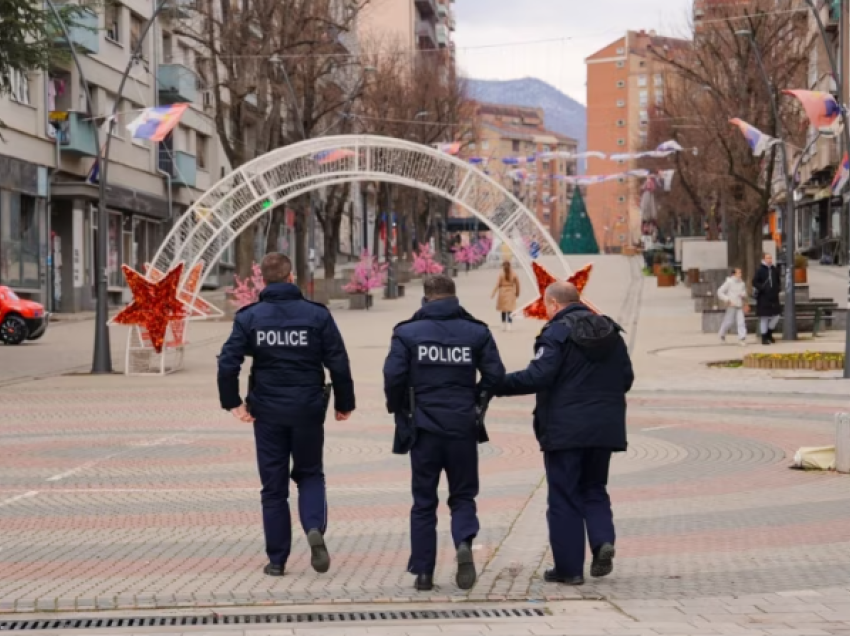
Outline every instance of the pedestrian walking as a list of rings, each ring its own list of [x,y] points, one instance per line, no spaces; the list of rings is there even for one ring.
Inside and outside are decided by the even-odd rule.
[[[451,511],[451,531],[457,557],[456,583],[462,590],[470,589],[477,578],[471,545],[480,530],[475,499],[479,491],[478,457],[477,444],[487,440],[482,413],[487,408],[480,395],[491,393],[502,380],[505,372],[497,347],[488,327],[465,311],[457,299],[454,280],[443,274],[425,279],[423,305],[411,319],[395,326],[390,351],[384,366],[384,387],[388,411],[395,416],[396,430],[393,453],[410,454],[413,503],[410,518],[412,550],[407,570],[416,576],[415,588],[420,591],[432,590],[437,556],[437,527],[438,489],[441,473],[446,472],[449,491],[448,505]]]
[[[512,327],[512,315],[516,310],[517,300],[520,294],[520,285],[519,278],[513,270],[510,260],[507,260],[502,263],[502,270],[498,278],[496,285],[491,294],[491,298],[497,296],[497,305],[496,309],[501,313],[501,320],[503,331],[509,331]]]
[[[318,572],[328,572],[330,559],[324,538],[327,526],[326,488],[323,467],[324,423],[332,389],[337,422],[347,420],[356,405],[349,361],[344,343],[333,317],[325,306],[305,300],[293,281],[291,260],[283,254],[272,253],[265,256],[261,264],[262,277],[266,285],[257,302],[239,310],[236,314],[231,335],[223,347],[218,362],[218,387],[222,407],[243,422],[253,423],[259,472],[262,484],[261,494],[266,550],[269,561],[263,571],[270,576],[283,576],[291,548],[291,518],[288,500],[290,477],[298,487],[299,518],[311,550],[311,565]],[[245,355],[253,358],[246,402],[239,396],[239,374]],[[330,372],[331,385],[325,385],[325,368]]]
[[[775,343],[773,333],[780,319],[781,307],[780,301],[781,283],[779,272],[770,254],[765,254],[764,259],[757,270],[753,280],[753,288],[756,301],[756,312],[759,319],[759,331],[763,345],[769,345]]]
[[[612,453],[626,451],[626,395],[634,380],[633,369],[620,327],[608,317],[595,314],[584,305],[575,286],[568,283],[555,283],[546,290],[544,298],[549,319],[535,342],[533,359],[525,370],[508,374],[496,393],[500,396],[535,394],[534,430],[543,454],[548,486],[548,506],[547,517],[554,567],[544,572],[545,581],[576,585],[584,584],[585,543],[589,542],[592,553],[591,576],[604,577],[612,572],[616,538],[610,499],[606,489]]]
[[[717,292],[717,298],[725,304],[726,310],[719,334],[721,341],[725,342],[725,337],[732,325],[736,323],[739,341],[742,346],[746,345],[747,330],[746,326],[745,315],[750,309],[747,302],[748,296],[747,288],[742,278],[742,272],[741,268],[735,268]]]

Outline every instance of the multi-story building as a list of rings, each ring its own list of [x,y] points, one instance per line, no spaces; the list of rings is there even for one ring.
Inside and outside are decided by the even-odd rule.
[[[694,0],[693,7],[693,22],[695,31],[698,33],[711,24],[711,20],[721,20],[734,12],[748,8],[752,8],[753,4],[752,0]]]
[[[625,35],[587,58],[587,150],[601,152],[607,155],[632,154],[646,149],[649,129],[650,113],[664,103],[668,67],[665,58],[690,45],[690,41],[659,36],[653,31],[628,31]],[[640,236],[640,180],[622,178],[617,180],[590,186],[587,193],[587,207],[600,245],[606,247],[636,243]],[[605,175],[622,173],[636,168],[636,161],[590,158],[587,163],[587,175]]]
[[[479,103],[474,110],[475,141],[464,145],[461,158],[482,157],[485,161],[480,166],[521,200],[555,238],[559,237],[572,197],[574,186],[556,176],[576,175],[576,159],[546,158],[544,153],[555,152],[577,153],[578,141],[546,129],[543,109]],[[506,165],[502,159],[521,158],[527,162],[520,165]],[[527,174],[521,179],[510,174],[523,169]]]
[[[452,33],[455,29],[455,19],[452,7],[454,0],[393,0],[388,2],[378,2],[367,4],[362,11],[358,19],[358,32],[363,43],[399,45],[412,51],[437,51],[443,49],[454,52]]]
[[[108,284],[111,303],[121,303],[129,297],[121,267],[125,262],[139,271],[154,255],[174,219],[227,170],[212,121],[206,114],[194,71],[193,50],[169,29],[169,17],[163,17],[146,36],[139,62],[135,64],[120,99],[109,157],[107,201],[109,218],[107,228],[97,227],[99,188],[89,177],[97,154],[96,127],[102,144],[116,100],[120,78],[152,9],[151,4],[116,1],[89,15],[69,33],[81,58],[84,78],[71,61],[51,66],[47,72],[11,73],[12,92],[0,99],[0,117],[6,124],[0,158],[0,283],[48,305],[53,311],[76,312],[94,307],[95,247],[99,231],[108,233]],[[125,126],[146,107],[175,103],[191,103],[179,124],[161,144],[132,138]],[[86,83],[93,103],[89,104],[83,88]],[[232,252],[222,260],[232,262]]]

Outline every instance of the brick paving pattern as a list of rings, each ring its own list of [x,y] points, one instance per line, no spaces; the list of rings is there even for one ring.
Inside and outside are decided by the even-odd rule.
[[[464,594],[453,585],[453,561],[446,509],[440,511],[440,552],[434,593],[415,593],[404,570],[408,556],[409,468],[407,458],[391,455],[392,422],[384,412],[379,373],[391,324],[415,309],[416,298],[378,305],[371,313],[338,313],[356,371],[359,409],[350,423],[328,424],[326,448],[332,569],[326,576],[311,571],[305,541],[296,530],[292,557],[282,580],[265,577],[258,486],[251,431],[218,409],[213,380],[215,355],[228,325],[209,326],[188,356],[187,371],[164,379],[62,377],[18,383],[0,393],[0,613],[252,605],[379,604],[536,601],[554,612],[547,620],[454,626],[345,627],[345,633],[478,633],[543,634],[850,634],[850,480],[840,475],[788,470],[797,447],[833,444],[833,413],[847,409],[845,382],[783,380],[762,372],[715,371],[681,357],[648,354],[669,344],[678,326],[644,310],[670,301],[635,278],[626,259],[600,259],[593,300],[616,315],[633,337],[639,381],[629,403],[630,449],[614,461],[611,489],[619,535],[615,575],[577,589],[542,583],[542,571],[550,565],[545,526],[546,497],[541,458],[530,428],[531,399],[495,401],[488,416],[492,443],[481,448],[482,491],[479,500],[482,528],[475,554],[482,574],[474,589]],[[496,335],[508,368],[525,364],[537,325],[522,322],[515,333]],[[460,293],[472,312],[488,318],[491,271],[460,277]],[[702,334],[669,346],[713,346]],[[299,634],[301,629],[267,629],[268,634]]]

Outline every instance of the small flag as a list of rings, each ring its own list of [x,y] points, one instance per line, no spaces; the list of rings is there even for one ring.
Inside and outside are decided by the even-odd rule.
[[[850,158],[846,152],[839,167],[832,183],[832,195],[839,195],[850,179]]]
[[[783,93],[796,97],[801,103],[812,125],[817,129],[830,128],[839,116],[841,111],[840,107],[834,96],[829,93],[821,91],[795,90],[784,90]]]
[[[738,118],[733,118],[728,121],[739,127],[752,151],[754,156],[761,156],[770,148],[781,141],[766,135],[756,128]]]
[[[481,164],[485,162],[485,159],[481,157],[472,157],[467,160],[471,164]]]
[[[680,152],[685,149],[675,140],[671,140],[661,144],[656,148],[656,152]]]
[[[675,171],[671,169],[669,170],[664,170],[659,172],[659,177],[663,183],[663,187],[665,192],[670,192],[672,187],[672,182]]]
[[[458,142],[454,143],[441,143],[436,145],[437,149],[441,152],[443,152],[453,156],[458,154],[462,145]]]
[[[335,150],[329,150],[320,152],[314,155],[314,160],[320,165],[324,165],[339,161],[346,158],[354,156],[356,154],[354,151],[346,149],[337,149]]]
[[[145,139],[156,142],[161,142],[173,129],[189,106],[187,103],[165,106],[144,108],[140,115],[126,126],[134,139]]]

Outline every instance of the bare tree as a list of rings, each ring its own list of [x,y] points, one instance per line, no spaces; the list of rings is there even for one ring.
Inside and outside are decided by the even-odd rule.
[[[802,138],[799,109],[793,101],[775,94],[783,89],[804,86],[812,39],[808,33],[806,12],[798,12],[795,0],[756,0],[745,5],[733,5],[715,10],[711,20],[695,33],[693,47],[665,60],[677,79],[669,86],[667,99],[660,111],[674,138],[684,146],[698,148],[699,156],[680,155],[675,161],[679,180],[695,211],[709,218],[719,210],[725,212],[731,260],[743,267],[748,276],[754,271],[760,256],[764,222],[772,203],[777,169],[781,170],[775,146],[766,158],[754,157],[740,133],[729,124],[729,118],[739,117],[767,134],[799,145]],[[753,41],[763,57],[766,76],[775,90],[769,90],[756,62]],[[774,117],[770,102],[776,98],[780,117]]]

